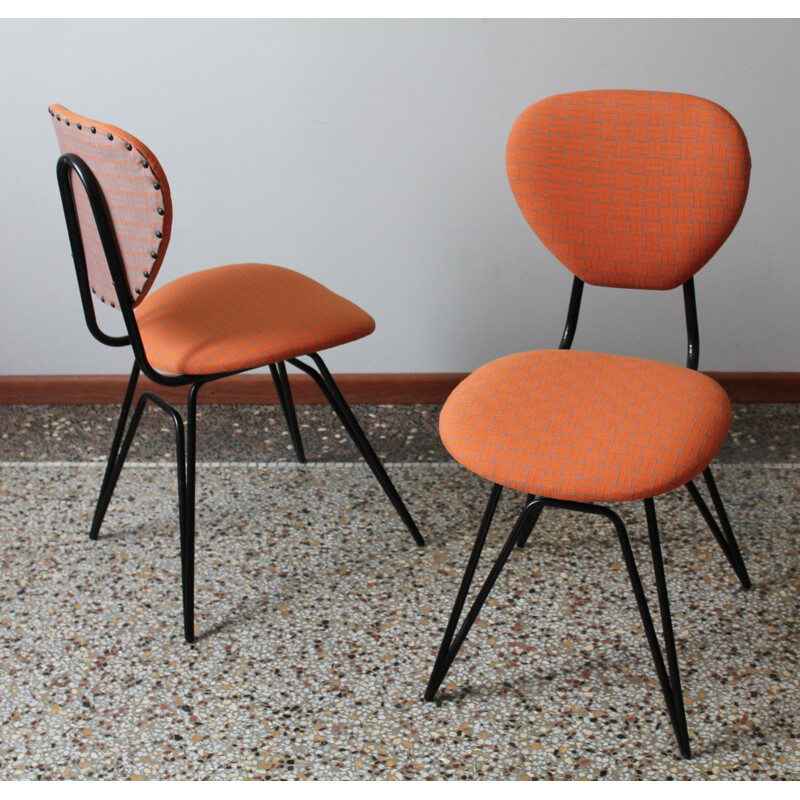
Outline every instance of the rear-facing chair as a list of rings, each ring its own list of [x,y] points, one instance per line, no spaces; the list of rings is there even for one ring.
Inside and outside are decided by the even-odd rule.
[[[750,161],[745,135],[729,112],[706,100],[681,94],[639,91],[592,91],[554,96],[530,106],[516,121],[507,144],[507,170],[512,190],[524,217],[550,251],[575,275],[567,320],[559,349],[527,352],[498,359],[476,370],[455,389],[440,413],[440,434],[453,458],[494,485],[424,697],[432,701],[514,546],[523,547],[544,507],[582,511],[604,517],[615,527],[680,752],[688,759],[691,753],[655,508],[654,497],[685,485],[745,590],[751,584],[709,465],[724,441],[731,419],[731,405],[721,386],[698,372],[698,329],[693,278],[723,244],[739,219],[748,190]],[[637,358],[571,350],[585,282],[597,286],[658,290],[683,288],[688,338],[687,368]],[[606,502],[644,500],[666,658],[662,653],[625,526]],[[503,486],[527,493],[527,503],[457,632],[458,625]],[[715,519],[693,481],[702,473],[719,521]]]
[[[89,536],[96,538],[146,403],[152,402],[170,415],[174,424],[177,454],[184,632],[187,642],[194,642],[194,587],[196,408],[199,389],[211,381],[268,364],[299,461],[306,461],[285,366],[289,363],[311,376],[337,414],[418,545],[425,544],[403,502],[318,352],[371,334],[375,321],[359,307],[305,276],[281,267],[255,263],[222,266],[181,277],[150,293],[170,239],[172,207],[167,177],[151,151],[126,131],[77,115],[56,104],[50,110],[62,154],[57,163],[57,175],[86,323],[94,337],[107,346],[131,346],[135,358]],[[188,386],[186,425],[178,411],[155,393],[143,392],[130,415],[140,372],[161,386]],[[100,329],[91,295],[121,311],[127,334],[113,337]]]

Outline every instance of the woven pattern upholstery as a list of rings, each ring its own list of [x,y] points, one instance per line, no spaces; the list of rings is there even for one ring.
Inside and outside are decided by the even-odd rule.
[[[736,120],[724,109],[708,100],[677,93],[614,90],[569,93],[547,98],[529,107],[515,122],[507,144],[507,168],[510,185],[523,215],[548,249],[579,278],[593,285],[648,289],[671,289],[684,283],[712,257],[733,230],[744,206],[749,183],[750,159],[746,139]]]
[[[686,484],[706,468],[721,447],[730,424],[731,410],[727,395],[715,381],[695,371],[673,365],[631,357],[579,351],[557,350],[527,352],[501,358],[476,370],[453,391],[440,414],[440,431],[445,448],[464,466],[494,483],[550,498],[586,502],[624,501],[652,497]]]
[[[75,154],[86,162],[102,187],[113,222],[123,259],[134,304],[141,302],[155,278],[164,257],[171,231],[172,209],[168,183],[159,163],[147,147],[124,131],[112,126],[79,116],[59,105],[52,105],[50,109],[61,152]],[[73,173],[72,180],[91,290],[104,302],[116,307],[118,301],[87,197],[80,180]]]
[[[364,337],[374,331],[375,323],[372,317],[354,304],[306,276],[282,267],[260,264],[238,264],[204,270],[179,278],[152,292],[135,312],[147,358],[156,369],[173,374],[204,375],[249,369],[318,351]]]

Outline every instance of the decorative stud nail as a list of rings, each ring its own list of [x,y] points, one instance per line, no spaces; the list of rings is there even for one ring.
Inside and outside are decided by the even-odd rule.
[[[135,293],[136,295],[140,295],[141,293],[141,289],[137,287],[136,289],[135,287]]]
[[[153,251],[151,253],[151,258],[156,259],[158,256],[157,252]]]
[[[157,239],[161,239],[163,235],[161,231],[157,231],[156,230],[155,235]]]
[[[153,184],[153,188],[156,190],[160,190],[160,185],[158,182],[154,182]]]
[[[57,115],[56,117],[58,121],[61,121],[61,119],[60,115]]]
[[[70,125],[70,121],[67,119],[66,118],[65,122],[68,127]]]
[[[144,271],[143,274],[143,275],[147,280],[150,276],[150,272],[148,271]]]
[[[128,151],[130,151],[132,150],[132,146],[130,143],[126,143],[125,146]]]
[[[95,134],[96,132],[96,127],[92,126],[91,129],[90,127],[91,133]]]
[[[145,169],[149,169],[149,165],[147,161],[146,160],[142,160],[141,162],[141,166]]]
[[[51,110],[53,109],[48,108],[48,110],[51,116],[55,116],[55,113]]]
[[[108,140],[113,140],[114,137],[113,136],[110,132],[107,136]]]
[[[81,123],[76,123],[76,126],[78,130],[82,130],[82,127]]]
[[[165,212],[163,208],[158,208],[157,210],[159,215],[164,216]]]

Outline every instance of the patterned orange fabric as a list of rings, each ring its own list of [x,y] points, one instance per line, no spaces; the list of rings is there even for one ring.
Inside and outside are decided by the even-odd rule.
[[[118,239],[134,304],[141,302],[156,276],[164,257],[171,231],[172,209],[169,188],[165,174],[152,152],[139,141],[121,129],[74,114],[62,106],[53,104],[50,109],[61,152],[75,154],[86,162],[102,187]],[[72,180],[91,289],[104,302],[114,306],[119,304],[86,194],[79,179],[73,174]]]
[[[548,249],[573,273],[589,284],[644,289],[671,289],[683,283],[707,263],[731,233],[743,209],[749,185],[750,159],[746,138],[735,119],[726,110],[705,99],[675,93],[615,90],[579,92],[554,96],[531,105],[514,123],[507,145],[507,169],[511,187],[523,215]]]
[[[683,485],[703,471],[721,447],[731,420],[731,406],[725,391],[713,380],[693,370],[639,358],[566,350],[526,352],[498,359],[476,370],[455,389],[440,412],[440,432],[445,446],[458,462],[491,482],[554,499],[588,502],[622,501],[653,497]]]
[[[238,264],[200,271],[177,279],[152,292],[136,310],[136,316],[148,360],[156,369],[173,374],[203,375],[249,369],[318,351],[361,338],[374,331],[375,321],[359,307],[306,276],[282,267],[260,264]]]

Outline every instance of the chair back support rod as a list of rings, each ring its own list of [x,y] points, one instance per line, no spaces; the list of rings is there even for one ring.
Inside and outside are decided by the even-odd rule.
[[[98,341],[109,346],[122,346],[130,344],[130,336],[110,336],[100,329],[96,317],[89,284],[85,255],[73,190],[69,173],[74,172],[82,182],[89,198],[100,237],[109,263],[109,267],[116,283],[115,267],[122,265],[118,245],[103,197],[102,190],[88,166],[78,156],[67,154],[58,159],[57,166],[57,178],[68,231],[69,240],[85,318],[89,330]]]
[[[683,289],[688,343],[687,350],[687,368],[697,370],[699,362],[699,329],[694,284],[693,278],[691,278],[683,284]]]
[[[185,375],[164,375],[153,368],[147,358],[134,312],[129,284],[113,222],[107,206],[103,190],[89,166],[77,155],[69,153],[61,156],[57,163],[57,175],[81,297],[85,318],[90,331],[102,343],[113,346],[131,345],[137,363],[145,376],[157,383],[169,386],[187,385],[194,381],[194,377]],[[77,175],[86,192],[111,276],[116,290],[117,303],[129,335],[120,337],[109,336],[100,329],[96,319],[88,279],[85,256],[70,177],[70,173]],[[215,375],[204,376],[204,381],[224,377],[230,373],[220,373]]]
[[[699,327],[693,276],[683,284],[683,290],[687,335],[687,368],[697,370],[699,362]],[[573,282],[566,321],[558,349],[570,349],[572,345],[576,331],[581,306],[584,282],[575,275]]]
[[[575,335],[581,305],[584,283],[581,279],[575,276],[573,282],[568,310],[567,318],[560,343],[559,344],[559,349],[570,349]]]

